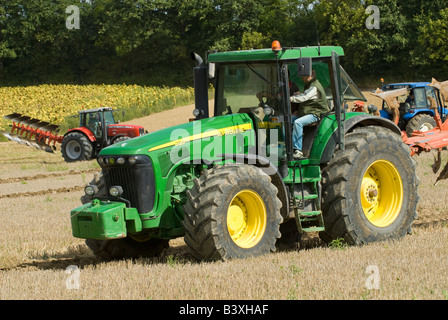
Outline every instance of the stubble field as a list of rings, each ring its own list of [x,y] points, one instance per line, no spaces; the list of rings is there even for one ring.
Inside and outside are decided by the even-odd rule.
[[[182,239],[173,240],[163,258],[157,260],[143,259],[106,262],[96,260],[82,240],[72,237],[69,216],[71,210],[79,205],[84,185],[90,181],[99,167],[94,160],[80,163],[65,163],[59,152],[48,154],[13,142],[0,143],[0,299],[55,300],[135,299],[139,300],[180,299],[238,299],[261,300],[330,299],[448,299],[448,179],[433,187],[436,176],[431,172],[432,154],[426,154],[416,157],[420,180],[418,213],[419,217],[414,223],[413,232],[402,240],[359,247],[325,246],[315,233],[308,235],[301,250],[273,253],[262,257],[224,262],[198,263],[191,258]],[[151,131],[185,121],[190,117],[193,106],[188,106],[130,121]],[[448,160],[448,152],[444,151],[443,164]]]

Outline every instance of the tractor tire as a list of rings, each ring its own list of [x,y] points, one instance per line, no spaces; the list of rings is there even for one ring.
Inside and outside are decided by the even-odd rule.
[[[279,229],[283,219],[280,213],[282,204],[277,196],[278,190],[271,182],[270,177],[257,167],[244,164],[228,164],[223,166],[216,166],[206,172],[200,177],[195,179],[193,188],[187,192],[187,201],[184,206],[185,216],[183,224],[186,233],[184,240],[191,250],[192,255],[199,260],[226,260],[234,258],[243,258],[262,255],[276,250],[276,242],[281,236]]]
[[[423,131],[423,132],[431,130],[435,128],[436,124],[435,119],[431,116],[427,114],[419,114],[421,115],[417,115],[410,120],[406,126],[406,134],[410,137],[412,133],[412,132],[417,131]]]
[[[105,240],[86,239],[85,244],[91,249],[96,257],[102,260],[126,259],[143,257],[144,258],[160,257],[169,247],[169,240],[165,239],[151,239],[144,236],[129,236],[123,239]],[[81,202],[85,204],[91,201],[96,197],[102,197],[107,195],[106,187],[102,173],[95,174],[94,178],[90,183],[90,185],[96,185],[99,189],[95,196],[92,197],[85,195],[81,197]]]
[[[321,239],[327,243],[337,239],[344,239],[347,244],[357,245],[380,241],[400,238],[411,232],[411,225],[417,217],[416,209],[419,198],[417,191],[419,182],[416,172],[416,162],[411,158],[409,149],[402,141],[401,137],[385,128],[379,127],[363,127],[355,129],[352,133],[347,134],[345,150],[337,150],[333,158],[322,172],[323,181],[322,210],[324,219],[325,231],[319,233]]]
[[[92,144],[85,135],[79,132],[73,132],[67,134],[64,138],[61,145],[62,156],[66,162],[72,162],[88,160],[92,159],[93,148]]]

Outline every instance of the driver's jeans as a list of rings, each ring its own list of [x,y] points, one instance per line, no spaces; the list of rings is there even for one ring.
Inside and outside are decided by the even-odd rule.
[[[293,116],[292,115],[293,131],[293,149],[302,151],[303,131],[303,127],[307,125],[309,125],[315,122],[319,121],[319,118],[313,114],[309,114],[301,117]]]

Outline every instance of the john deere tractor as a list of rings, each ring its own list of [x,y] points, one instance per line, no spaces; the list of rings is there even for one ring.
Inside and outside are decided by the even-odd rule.
[[[97,159],[103,171],[85,189],[83,205],[71,211],[72,232],[75,237],[83,238],[96,255],[105,258],[158,257],[168,245],[170,239],[183,237],[192,254],[199,260],[222,260],[262,255],[287,246],[297,247],[304,232],[316,232],[326,242],[342,238],[349,244],[361,244],[403,237],[410,232],[412,222],[416,217],[418,178],[415,172],[416,165],[407,146],[402,142],[400,129],[390,120],[363,113],[348,113],[343,106],[346,101],[366,99],[341,66],[339,60],[344,54],[342,47],[329,46],[281,48],[277,41],[270,49],[209,53],[205,63],[197,54],[191,54],[197,64],[194,70],[196,107],[194,120],[103,148]],[[316,124],[305,128],[303,147],[304,159],[293,158],[290,83],[303,92],[302,76],[310,75],[313,69],[326,92],[329,110]],[[209,115],[207,91],[211,76],[215,89],[213,117]]]

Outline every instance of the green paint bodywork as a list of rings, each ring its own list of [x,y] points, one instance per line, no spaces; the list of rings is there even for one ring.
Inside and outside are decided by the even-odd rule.
[[[141,230],[141,221],[136,221],[137,216],[135,215],[136,211],[135,209],[126,209],[125,203],[119,202],[104,202],[97,200],[92,201],[92,202],[71,211],[71,216],[72,232],[74,237],[94,239],[117,239],[126,237],[127,233],[127,222],[133,221],[134,226],[140,223],[140,232]],[[132,229],[131,225],[129,229]]]

